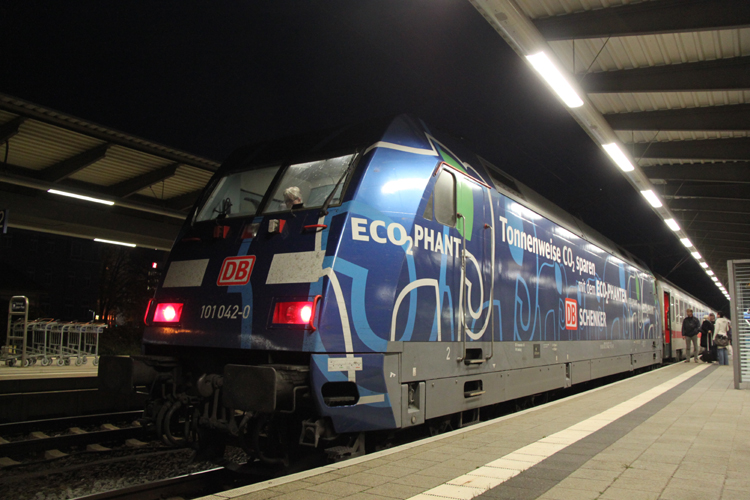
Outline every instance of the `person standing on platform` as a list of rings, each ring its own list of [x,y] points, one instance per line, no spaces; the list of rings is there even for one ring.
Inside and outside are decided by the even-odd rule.
[[[687,315],[684,319],[682,325],[682,336],[684,337],[686,345],[686,362],[690,362],[691,352],[691,343],[694,350],[695,363],[699,362],[698,334],[700,330],[701,325],[699,320],[693,316],[693,309],[687,309]]]
[[[728,335],[729,337],[730,322],[724,316],[723,312],[718,312],[715,327],[714,342],[717,348],[717,357],[720,365],[728,365],[728,354],[727,347],[729,344]]]
[[[714,313],[710,313],[703,322],[700,329],[701,333],[700,346],[705,350],[703,351],[708,352],[714,347],[713,340],[714,333],[715,327],[715,317]]]

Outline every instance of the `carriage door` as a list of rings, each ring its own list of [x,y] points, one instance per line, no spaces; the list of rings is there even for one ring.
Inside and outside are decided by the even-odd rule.
[[[671,330],[670,313],[670,295],[668,292],[664,292],[663,302],[664,314],[664,350],[663,357],[668,358],[672,358],[671,345],[671,338],[672,334]]]

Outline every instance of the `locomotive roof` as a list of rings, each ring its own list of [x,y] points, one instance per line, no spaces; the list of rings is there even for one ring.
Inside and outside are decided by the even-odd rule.
[[[334,152],[351,151],[353,147],[365,148],[380,140],[391,124],[398,121],[411,127],[417,135],[425,132],[418,119],[408,114],[401,115],[383,117],[365,122],[275,139],[249,145],[236,150],[219,169],[216,175],[223,175],[227,172],[251,166],[262,166],[270,163],[287,162],[319,156],[324,157]],[[504,195],[525,206],[581,238],[597,246],[620,259],[645,271],[649,271],[648,266],[630,253],[557,205],[548,200],[526,185],[517,180],[487,160],[472,153],[479,161],[469,158],[462,158],[473,166],[485,169],[494,182],[495,188]],[[443,138],[439,130],[434,134],[449,143],[453,143],[457,140],[452,137]],[[461,144],[458,149],[471,150],[466,144]]]

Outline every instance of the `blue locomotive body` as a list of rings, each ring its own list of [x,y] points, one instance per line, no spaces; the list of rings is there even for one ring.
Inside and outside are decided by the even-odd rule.
[[[316,446],[335,435],[404,428],[453,415],[475,420],[481,407],[661,362],[662,339],[661,314],[653,274],[601,238],[567,219],[553,207],[537,205],[533,193],[485,161],[407,115],[387,122],[238,151],[216,174],[188,219],[171,252],[165,275],[147,313],[143,356],[127,361],[103,361],[99,377],[120,380],[111,386],[160,381],[171,388],[159,396],[162,407],[198,407],[204,418],[192,427],[209,424],[216,405],[243,417],[235,434],[261,433],[248,424],[263,415],[264,424],[279,415],[299,415],[302,445]],[[247,448],[261,447],[257,435]]]

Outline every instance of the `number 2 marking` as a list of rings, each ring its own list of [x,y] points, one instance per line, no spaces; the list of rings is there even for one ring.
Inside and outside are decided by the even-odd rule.
[[[450,347],[448,347],[446,348],[447,352],[446,360],[450,360]]]

